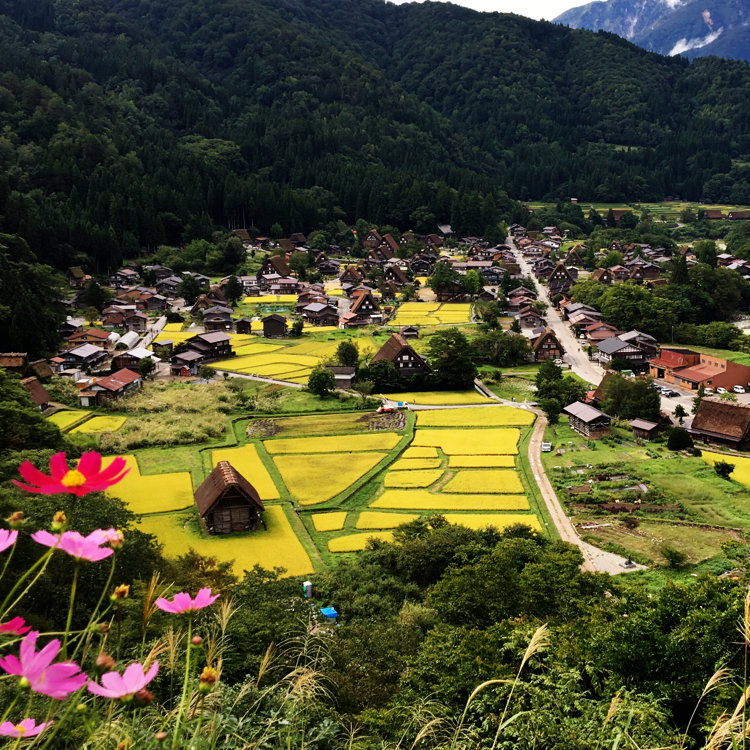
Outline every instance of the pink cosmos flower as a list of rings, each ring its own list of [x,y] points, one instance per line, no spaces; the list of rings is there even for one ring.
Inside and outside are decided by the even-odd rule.
[[[45,494],[72,493],[80,497],[90,492],[104,490],[120,481],[128,472],[125,459],[117,456],[105,469],[101,469],[102,457],[100,453],[92,451],[83,453],[75,470],[69,470],[65,452],[58,452],[50,458],[50,477],[44,474],[27,461],[20,465],[19,472],[29,484],[24,484],[16,480],[12,481],[20,488],[30,492]]]
[[[89,692],[102,697],[114,699],[127,700],[140,691],[154,678],[158,671],[158,663],[156,660],[145,673],[142,663],[131,663],[122,675],[117,672],[107,672],[101,676],[101,685],[93,681],[89,682],[88,687]]]
[[[5,623],[0,623],[0,633],[6,633],[12,635],[23,635],[32,629],[31,627],[25,625],[25,621],[22,617],[17,616]]]
[[[20,738],[33,737],[38,735],[44,731],[54,723],[51,721],[47,722],[43,722],[37,725],[33,718],[26,718],[17,724],[7,721],[0,724],[0,736]]]
[[[195,598],[191,598],[189,594],[185,592],[181,592],[175,595],[171,602],[164,598],[158,598],[155,603],[158,608],[166,612],[176,614],[180,614],[191,611],[202,609],[212,604],[219,596],[218,594],[212,596],[210,587],[200,589]]]
[[[13,545],[16,541],[18,535],[18,531],[14,530],[0,529],[0,552],[4,551]]]
[[[81,688],[89,679],[87,675],[80,672],[80,668],[76,663],[68,661],[54,664],[52,663],[59,652],[61,645],[59,640],[53,639],[37,653],[35,649],[39,631],[31,631],[21,642],[19,650],[19,658],[12,655],[0,658],[0,666],[6,673],[19,676],[27,681],[32,691],[60,700]]]
[[[58,536],[45,530],[40,530],[32,534],[31,538],[38,543],[48,547],[55,547],[73,557],[93,562],[101,560],[113,554],[114,550],[108,547],[102,547],[109,541],[108,532],[98,529],[85,536],[75,531],[67,531]]]

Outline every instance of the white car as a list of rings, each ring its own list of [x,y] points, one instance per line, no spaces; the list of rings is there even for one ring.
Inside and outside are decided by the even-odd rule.
[[[727,391],[726,389],[722,387],[718,387],[715,391],[719,394],[723,394],[727,393]]]
[[[714,393],[714,389],[711,387],[705,387],[704,390],[704,394],[709,395]]]
[[[733,392],[735,393],[742,394],[746,393],[746,389],[742,386],[736,384],[733,388]]]

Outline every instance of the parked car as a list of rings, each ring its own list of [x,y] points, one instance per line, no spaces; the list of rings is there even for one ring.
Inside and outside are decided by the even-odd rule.
[[[544,452],[551,452],[552,450],[552,444],[548,442],[543,442],[541,445],[541,451]]]
[[[726,389],[722,387],[718,387],[715,391],[719,394],[723,394],[727,393],[727,391]]]
[[[672,397],[678,397],[680,394],[676,391],[669,389],[667,389],[664,393],[664,395],[671,398]]]
[[[743,386],[739,385],[735,385],[733,388],[734,393],[742,394],[746,393],[746,389]]]
[[[714,389],[711,387],[704,387],[704,393],[705,395],[709,395],[714,393]]]

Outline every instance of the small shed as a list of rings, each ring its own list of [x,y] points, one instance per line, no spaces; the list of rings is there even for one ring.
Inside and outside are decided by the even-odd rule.
[[[352,366],[346,366],[328,365],[327,369],[333,373],[335,381],[336,388],[351,388],[356,374],[356,368]]]
[[[405,339],[419,339],[419,330],[417,326],[405,326],[400,329],[399,334]]]
[[[570,427],[588,439],[597,439],[610,433],[611,425],[611,418],[599,410],[589,405],[579,402],[575,402],[563,408],[563,413],[567,414],[569,418]]]
[[[263,336],[267,338],[281,338],[287,336],[287,321],[282,315],[276,314],[271,314],[262,319],[263,331]]]
[[[236,321],[236,334],[250,334],[252,331],[252,322],[250,318],[241,318]]]
[[[635,439],[652,440],[658,436],[659,428],[659,424],[657,423],[641,419],[634,419],[629,424],[632,430],[633,436]]]
[[[195,492],[195,502],[202,520],[209,534],[226,534],[235,532],[252,531],[264,526],[261,514],[264,510],[264,506],[256,489],[227,461],[219,461],[216,466]]]

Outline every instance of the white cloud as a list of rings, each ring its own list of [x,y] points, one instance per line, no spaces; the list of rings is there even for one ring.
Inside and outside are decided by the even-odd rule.
[[[689,40],[683,38],[677,42],[669,53],[670,56],[681,54],[690,50],[697,49],[704,47],[716,40],[721,34],[724,28],[719,28],[718,30],[702,38],[697,38]]]

